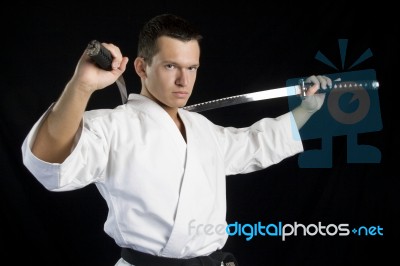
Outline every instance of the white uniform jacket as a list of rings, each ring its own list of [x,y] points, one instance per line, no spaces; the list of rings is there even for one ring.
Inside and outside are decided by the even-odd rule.
[[[141,95],[131,93],[128,103],[113,109],[104,109],[89,111],[85,113],[75,147],[67,159],[61,164],[44,162],[33,155],[31,149],[38,127],[46,113],[38,120],[29,133],[22,146],[23,161],[25,165],[43,186],[50,191],[66,191],[78,189],[94,183],[108,204],[109,212],[104,227],[105,232],[113,238],[119,246],[131,248],[154,255],[179,258],[186,258],[208,254],[223,247],[227,239],[227,234],[194,229],[199,225],[206,226],[226,225],[226,197],[225,176],[250,172],[265,168],[304,150],[291,112],[276,118],[265,118],[246,128],[222,127],[214,124],[200,114],[179,109],[179,114],[186,128],[187,143],[170,116],[156,103]]]

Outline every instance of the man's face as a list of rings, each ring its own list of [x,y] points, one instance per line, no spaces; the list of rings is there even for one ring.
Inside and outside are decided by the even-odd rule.
[[[198,42],[194,40],[187,42],[183,42],[179,40],[163,36],[158,39],[159,52],[153,57],[151,67],[146,63],[146,76],[141,94],[151,98],[159,103],[163,108],[170,109],[175,109],[185,106],[192,92],[196,78],[197,70],[199,66],[200,48]]]

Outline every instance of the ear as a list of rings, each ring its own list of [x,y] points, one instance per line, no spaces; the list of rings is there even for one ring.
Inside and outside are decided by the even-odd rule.
[[[142,57],[137,57],[134,62],[134,67],[136,72],[139,76],[141,78],[146,78],[146,70],[145,72],[146,67],[146,63]]]

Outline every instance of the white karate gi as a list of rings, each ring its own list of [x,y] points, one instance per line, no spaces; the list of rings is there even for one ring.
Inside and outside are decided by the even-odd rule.
[[[44,187],[52,191],[66,191],[81,188],[89,184],[94,183],[108,204],[109,212],[104,228],[105,232],[113,238],[119,246],[131,248],[154,255],[178,258],[188,258],[208,254],[223,247],[227,239],[227,234],[207,233],[203,230],[190,230],[188,225],[226,225],[226,197],[225,176],[250,172],[265,168],[304,150],[291,112],[276,118],[265,118],[246,128],[222,127],[214,124],[200,114],[179,109],[179,114],[185,126],[187,139],[187,144],[176,125],[168,114],[156,103],[142,95],[130,94],[128,103],[111,110],[107,109],[89,111],[85,112],[80,134],[77,135],[77,142],[70,156],[61,164],[44,162],[33,155],[30,148],[34,140],[38,127],[46,113],[37,122],[30,131],[22,146],[23,160],[24,164]]]

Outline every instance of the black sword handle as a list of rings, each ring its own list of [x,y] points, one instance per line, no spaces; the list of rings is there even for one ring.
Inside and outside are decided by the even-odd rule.
[[[113,58],[111,52],[98,41],[96,40],[91,40],[86,48],[86,52],[89,57],[101,68],[108,71],[112,70],[112,62]],[[121,74],[116,81],[118,87],[120,92],[123,104],[127,103],[127,92],[125,82]]]
[[[87,55],[89,55],[92,60],[101,68],[105,70],[111,70],[112,68],[111,63],[112,65],[112,56],[110,51],[102,45],[99,41],[95,40],[93,40],[89,42],[89,43],[86,50],[87,50]]]
[[[348,90],[356,89],[360,89],[377,90],[379,87],[379,82],[376,80],[368,80],[348,81],[344,81],[338,80],[340,81],[332,81],[332,87],[327,87],[325,90],[321,88],[316,92],[319,93],[324,93],[332,91],[336,89],[350,89]],[[300,95],[302,98],[306,97],[306,93],[308,89],[314,85],[313,83],[307,83],[303,80],[305,79],[299,79],[299,84],[301,91]]]

